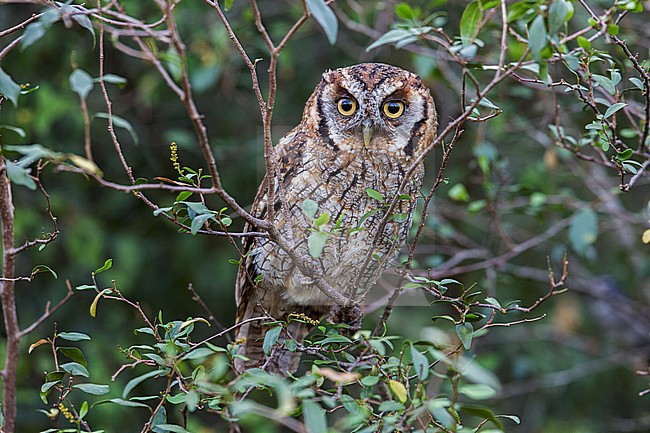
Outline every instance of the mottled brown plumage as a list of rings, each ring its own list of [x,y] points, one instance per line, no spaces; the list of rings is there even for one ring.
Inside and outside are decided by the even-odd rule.
[[[309,256],[308,239],[314,231],[313,222],[302,209],[308,199],[319,205],[315,215],[328,214],[331,220],[320,228],[329,234],[322,251],[314,259],[329,284],[345,296],[360,302],[394,258],[405,241],[411,222],[411,215],[425,169],[419,164],[403,190],[398,190],[412,162],[433,139],[436,133],[437,117],[432,97],[416,75],[394,66],[368,63],[326,72],[308,101],[300,124],[281,139],[276,148],[278,171],[267,173],[250,212],[260,218],[267,218],[267,185],[271,181],[276,195],[272,223],[300,255]],[[252,238],[246,246],[249,253],[239,272],[236,291],[238,322],[266,314],[283,321],[293,313],[302,313],[317,319],[334,303],[295,267],[291,259],[277,244],[266,238]],[[238,351],[249,361],[235,360],[237,370],[258,366],[277,372],[293,371],[297,366],[298,356],[281,348],[285,334],[268,358],[261,349],[266,328],[259,322],[248,322],[239,327],[238,337],[245,340]],[[398,193],[407,195],[400,202],[380,235],[379,227],[385,216],[385,207]],[[291,321],[287,330],[291,337],[301,342],[308,329],[307,324]],[[384,203],[368,194],[368,187],[383,195]]]

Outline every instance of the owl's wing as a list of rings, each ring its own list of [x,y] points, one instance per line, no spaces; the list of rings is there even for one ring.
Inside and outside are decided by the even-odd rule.
[[[248,359],[235,358],[234,364],[237,371],[242,372],[246,369],[263,366],[270,372],[285,372],[297,370],[299,354],[279,349],[268,358],[263,351],[263,342],[265,333],[269,328],[263,325],[264,320],[246,321],[258,317],[267,317],[279,320],[286,320],[289,313],[301,312],[293,308],[288,310],[282,295],[281,281],[255,281],[260,273],[256,266],[252,251],[264,241],[260,238],[246,237],[244,243],[245,258],[239,269],[236,284],[237,324],[241,324],[237,332],[237,338],[240,342],[238,353]],[[251,210],[252,215],[260,219],[266,218],[268,210],[268,186],[270,181],[277,192],[280,183],[287,185],[292,180],[301,160],[300,156],[304,143],[303,136],[297,128],[285,135],[276,148],[277,172],[268,171],[259,188]],[[306,324],[292,320],[287,329],[292,338],[301,340],[307,332]],[[248,223],[244,227],[245,231],[258,231]],[[273,208],[278,212],[280,202],[276,201]],[[280,346],[285,337],[284,332],[278,341]],[[276,182],[276,173],[280,180]]]
[[[304,135],[298,127],[288,133],[281,139],[276,148],[277,172],[267,170],[266,174],[259,187],[250,212],[255,218],[262,219],[267,218],[267,196],[269,182],[272,182],[276,195],[275,211],[281,206],[277,196],[279,183],[288,184],[293,178],[301,161],[302,149],[305,143]],[[259,273],[255,268],[250,251],[261,242],[253,237],[245,237],[243,244],[243,250],[246,255],[243,263],[238,272],[235,294],[237,307],[237,323],[243,320],[245,304],[251,297],[255,279]],[[260,231],[255,227],[246,222],[244,226],[244,233],[252,231]],[[280,182],[276,181],[276,173],[279,178]]]

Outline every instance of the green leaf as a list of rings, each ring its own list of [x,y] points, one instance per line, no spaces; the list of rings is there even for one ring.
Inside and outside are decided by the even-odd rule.
[[[31,178],[29,174],[31,170],[27,168],[23,168],[12,162],[7,160],[6,163],[7,174],[11,182],[17,185],[21,185],[26,187],[31,190],[35,190],[37,186],[36,185],[35,181]]]
[[[469,194],[465,186],[461,183],[457,183],[449,189],[448,194],[450,198],[456,201],[463,202],[468,202],[470,198]]]
[[[98,274],[107,270],[111,268],[113,263],[113,259],[111,258],[110,258],[106,260],[103,266],[94,271],[94,274]]]
[[[27,135],[24,129],[10,125],[0,125],[0,129],[6,129],[14,132],[20,136],[21,138],[25,138],[28,136]],[[2,92],[0,89],[0,94],[2,94]]]
[[[63,155],[53,151],[39,144],[32,144],[30,145],[4,145],[3,148],[9,151],[17,152],[25,156],[19,161],[18,165],[22,167],[26,167],[30,165],[34,162],[40,159],[60,159]]]
[[[314,201],[310,199],[306,199],[302,204],[301,208],[303,212],[310,220],[314,218],[318,208],[318,204]]]
[[[135,145],[139,145],[139,140],[137,135],[134,129],[128,120],[118,116],[114,115],[114,114],[110,116],[106,113],[100,112],[93,115],[97,118],[111,119],[114,126],[119,128],[124,129],[130,134],[133,140]]]
[[[232,220],[230,217],[224,216],[225,217],[221,217],[219,221],[223,227],[228,227],[232,224]]]
[[[384,200],[384,198],[382,194],[375,190],[371,188],[366,188],[366,193],[369,197],[377,200],[381,202],[385,201]]]
[[[463,323],[456,325],[455,329],[458,336],[465,349],[466,350],[470,350],[474,332],[473,326],[469,323]]]
[[[554,35],[563,25],[566,21],[569,14],[569,8],[565,0],[557,0],[552,2],[549,8],[549,19],[548,17],[549,33]]]
[[[366,387],[371,387],[375,385],[380,381],[380,377],[378,376],[365,376],[359,381]]]
[[[399,381],[395,380],[389,380],[389,386],[391,390],[399,402],[403,403],[407,401],[408,395],[407,390],[404,384]]]
[[[327,433],[327,421],[325,415],[325,410],[317,403],[311,400],[304,400],[302,403],[302,412],[307,433]]]
[[[194,349],[183,356],[183,359],[201,359],[206,358],[214,354],[214,351],[208,348],[196,348],[198,349]]]
[[[73,389],[74,388],[78,389],[88,394],[97,395],[102,395],[106,394],[110,392],[110,385],[104,385],[88,383],[82,383],[73,385]]]
[[[378,406],[377,410],[381,412],[394,412],[399,411],[404,409],[404,405],[403,404],[396,401],[386,400],[388,401],[384,401]],[[372,433],[376,432],[375,428],[374,430],[373,428]],[[399,383],[401,386],[401,383],[396,381],[393,381]]]
[[[397,4],[394,9],[397,16],[405,20],[412,20],[416,18],[416,14],[415,13],[409,4],[405,2],[400,2],[402,3]]]
[[[125,387],[122,393],[122,398],[126,399],[126,398],[131,391],[141,383],[148,379],[156,377],[165,375],[165,371],[161,370],[155,370],[136,377],[130,380]]]
[[[91,337],[86,334],[81,333],[77,332],[62,332],[57,334],[57,337],[68,341],[74,341],[91,340]]]
[[[224,8],[226,12],[232,7],[233,3],[234,0],[225,0],[224,4]]]
[[[520,418],[518,416],[512,415],[508,415],[502,414],[500,415],[496,415],[497,418],[505,418],[510,420],[516,423],[516,424],[520,424],[521,422]]]
[[[182,427],[177,425],[167,424],[159,424],[156,426],[158,430],[159,431],[177,433],[191,433]]]
[[[633,156],[634,151],[631,149],[627,149],[623,151],[616,154],[615,158],[620,161],[624,161],[627,160]]]
[[[155,433],[167,433],[167,430],[159,429],[157,426],[167,424],[167,412],[165,406],[160,406],[156,412],[151,422],[152,432]]]
[[[615,113],[627,105],[628,104],[624,103],[619,102],[619,103],[612,104],[607,110],[605,113],[603,118],[606,119],[613,115]]]
[[[525,16],[535,12],[531,4],[527,2],[516,2],[508,6],[508,14],[506,19],[507,23],[511,23]]]
[[[113,398],[113,399],[101,401],[95,404],[112,403],[122,406],[129,407],[141,407],[151,409],[150,406],[146,405],[146,404],[133,401],[126,400],[119,398]]]
[[[330,215],[326,213],[323,213],[313,222],[317,229],[319,228],[330,221]]]
[[[42,385],[39,393],[40,395],[41,400],[46,404],[48,404],[47,398],[51,391],[54,386],[62,382],[61,380],[56,380],[54,381],[46,382]]]
[[[615,86],[611,79],[608,78],[602,75],[594,74],[593,73],[592,77],[594,81],[595,82],[603,87],[606,91],[612,95],[616,94],[615,93]]]
[[[84,14],[75,14],[70,17],[82,27],[90,32],[93,38],[93,46],[95,43],[95,34],[94,29],[92,25],[92,23],[88,16]]]
[[[284,343],[287,350],[291,352],[295,352],[297,348],[297,344],[295,340],[289,339],[284,341]]]
[[[367,47],[366,52],[368,52],[378,47],[386,44],[395,43],[399,43],[402,41],[413,41],[417,39],[413,32],[405,29],[395,29],[387,32],[380,37]]]
[[[204,203],[200,202],[193,202],[184,201],[180,202],[188,207],[188,212],[191,216],[203,214],[209,214],[213,215],[215,213],[208,208],[207,208]]]
[[[466,6],[461,18],[460,25],[461,43],[466,47],[472,44],[477,36],[479,28],[478,27],[483,17],[483,12],[481,9],[478,1],[474,1]]]
[[[90,375],[87,369],[82,365],[76,362],[71,362],[58,366],[61,370],[66,372],[73,376],[78,376],[89,377]]]
[[[162,357],[157,354],[153,353],[144,353],[142,356],[150,359],[154,361],[159,365],[162,366],[166,366],[167,362]]]
[[[54,381],[46,382],[41,386],[40,391],[43,393],[48,392],[51,388],[59,383],[61,383],[61,380],[56,380]]]
[[[587,51],[587,52],[591,50],[591,42],[586,38],[582,36],[578,36],[577,39],[578,44],[583,50]]]
[[[458,392],[474,400],[484,400],[489,399],[495,397],[497,393],[495,389],[485,384],[467,384],[459,386]]]
[[[43,37],[52,24],[60,19],[60,10],[52,8],[44,12],[40,19],[28,25],[24,32],[23,37],[20,43],[22,51]]]
[[[311,257],[315,259],[319,258],[323,251],[326,242],[329,236],[329,233],[321,231],[317,231],[310,234],[308,238],[308,249]]]
[[[198,232],[198,231],[202,229],[207,220],[211,219],[215,219],[214,215],[210,213],[205,213],[207,214],[202,214],[195,216],[192,220],[190,230],[191,228],[191,234],[195,236]]]
[[[73,91],[79,95],[81,99],[87,99],[88,95],[94,86],[92,77],[88,73],[81,69],[77,68],[72,73],[69,78],[70,85]]]
[[[414,369],[417,374],[420,381],[423,381],[427,379],[429,372],[429,363],[427,357],[421,353],[416,349],[412,343],[410,345],[411,356],[413,363]]]
[[[501,309],[502,307],[498,300],[492,297],[488,297],[484,299],[486,300],[485,301],[494,306],[497,308]]]
[[[598,234],[598,223],[597,216],[593,210],[589,207],[585,207],[575,213],[570,224],[568,234],[569,240],[573,249],[577,252],[583,255],[586,255],[590,246],[596,241]]]
[[[266,355],[270,355],[272,347],[278,340],[282,331],[282,326],[275,326],[266,332],[263,343],[263,350]]]
[[[50,26],[43,23],[44,22],[37,21],[28,25],[24,32],[23,37],[20,43],[22,51],[43,37]]]
[[[329,41],[332,45],[336,42],[338,30],[338,21],[336,16],[329,6],[325,2],[324,0],[306,0],[307,9],[312,17],[317,21],[324,31]]]
[[[356,414],[360,412],[359,407],[354,398],[346,394],[342,394],[340,400],[344,407],[348,412],[352,414]]]
[[[127,79],[121,76],[114,74],[107,74],[103,76],[102,75],[101,79],[103,82],[108,83],[122,85],[127,83]],[[99,78],[95,80],[99,82]]]
[[[173,395],[168,395],[166,396],[166,400],[170,403],[175,405],[184,403],[185,402],[187,398],[187,394],[183,392],[179,392],[178,394],[171,396]]]
[[[57,273],[47,266],[42,264],[36,266],[32,269],[31,274],[32,278],[36,274],[44,272],[49,272],[56,280],[58,277]]]
[[[75,347],[60,347],[56,349],[62,354],[74,361],[82,365],[87,368],[87,361],[83,353],[79,348]]]
[[[638,88],[638,89],[643,91],[644,89],[644,85],[643,81],[638,78],[634,77],[630,78],[629,77],[629,81]]]
[[[476,406],[467,404],[463,404],[462,407],[463,412],[465,412],[469,415],[489,420],[500,430],[497,431],[504,431],[502,424],[497,418],[493,412],[488,407],[480,406]]]
[[[634,13],[638,13],[643,11],[643,5],[640,1],[636,0],[628,0],[624,1],[621,1],[618,6],[622,9],[630,11]]]
[[[544,19],[540,14],[531,23],[528,30],[528,42],[531,53],[536,62],[541,62],[542,58],[541,54],[543,49],[547,46],[547,36]]]
[[[87,401],[84,401],[79,411],[79,419],[83,419],[87,414],[88,412],[89,406]]]
[[[153,216],[157,216],[163,213],[169,212],[173,210],[173,207],[162,207],[164,208],[159,208],[153,211]]]
[[[630,161],[628,162],[624,162],[623,161],[622,166],[624,170],[633,174],[637,174],[638,173],[638,169],[633,165],[631,164],[635,163],[642,167],[642,165],[641,164],[636,162],[637,161]]]
[[[13,81],[13,79],[0,67],[0,93],[12,102],[14,106],[17,106],[18,97],[20,94],[21,89],[19,85]]]

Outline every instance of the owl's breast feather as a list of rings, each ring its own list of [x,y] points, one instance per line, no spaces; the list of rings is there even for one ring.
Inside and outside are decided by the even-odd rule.
[[[420,169],[402,193],[411,196],[414,200],[401,202],[397,211],[406,217],[390,219],[385,226],[381,236],[377,236],[380,224],[384,218],[386,205],[396,194],[403,179],[403,169],[395,166],[396,161],[384,161],[378,171],[369,161],[349,160],[342,164],[324,164],[323,160],[303,159],[303,169],[285,185],[282,192],[286,209],[277,211],[274,223],[282,235],[290,239],[299,255],[309,256],[308,239],[317,229],[328,234],[322,253],[313,259],[331,286],[347,297],[354,293],[363,296],[373,286],[386,268],[392,264],[399,249],[404,243],[410,226],[413,203],[421,183],[422,173]],[[261,240],[260,245],[251,251],[256,269],[262,276],[261,287],[281,291],[288,302],[300,305],[332,305],[331,300],[297,269],[288,255],[276,244],[268,240]],[[312,200],[319,206],[312,220],[306,216],[302,207],[305,200]],[[326,213],[330,221],[316,228],[313,220]],[[368,187],[379,192],[385,198],[382,202],[368,193]]]

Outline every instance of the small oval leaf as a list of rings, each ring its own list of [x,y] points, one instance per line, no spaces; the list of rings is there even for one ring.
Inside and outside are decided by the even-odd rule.
[[[619,102],[619,103],[612,104],[607,110],[605,114],[604,115],[604,119],[608,118],[628,104],[624,103]]]
[[[88,383],[84,383],[78,384],[73,385],[73,388],[76,388],[88,394],[97,395],[102,395],[106,394],[110,392],[110,388],[108,385],[104,385]]]
[[[324,0],[306,0],[307,9],[313,18],[317,21],[324,31],[329,41],[332,45],[336,42],[338,30],[338,21],[336,16],[329,6],[325,2]]]
[[[94,86],[93,79],[88,73],[83,70],[78,68],[73,71],[69,78],[70,85],[73,91],[79,95],[81,99],[86,99],[88,95]]]
[[[86,334],[77,332],[62,332],[57,334],[57,337],[68,341],[74,341],[91,340],[91,337]]]
[[[406,402],[408,395],[407,390],[404,384],[396,380],[389,380],[389,386],[391,390],[399,402],[402,403]]]
[[[276,326],[267,331],[264,338],[263,345],[263,350],[266,355],[270,354],[272,346],[278,341],[282,328],[281,326]]]

